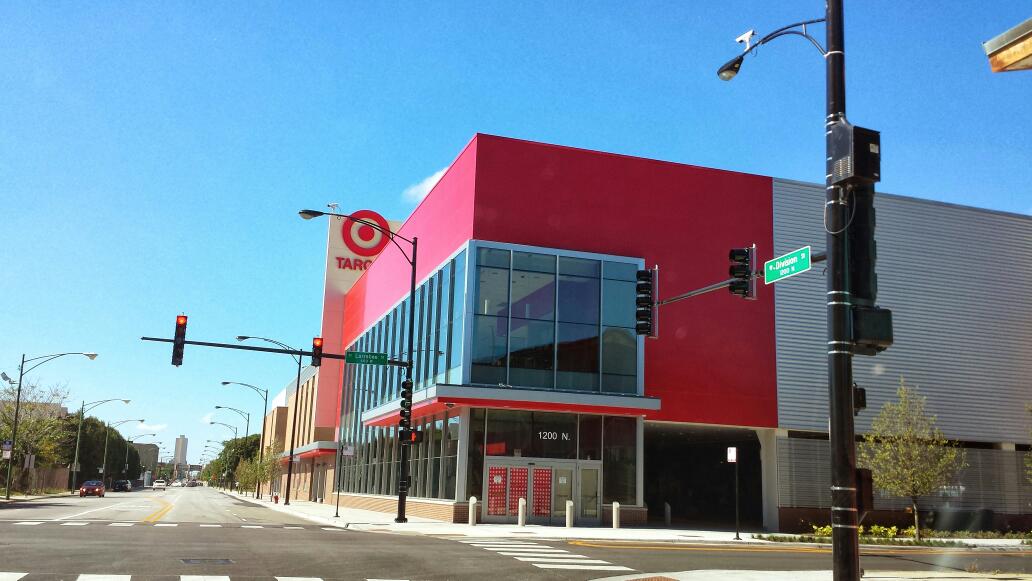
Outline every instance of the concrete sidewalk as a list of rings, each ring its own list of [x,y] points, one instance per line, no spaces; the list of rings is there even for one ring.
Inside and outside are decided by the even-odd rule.
[[[832,571],[758,571],[736,570],[696,570],[689,571],[640,574],[603,578],[607,581],[643,581],[647,580],[682,581],[832,581]],[[982,580],[986,579],[1007,580],[1032,580],[1032,575],[1027,574],[946,572],[922,571],[866,571],[862,578],[865,581],[908,581],[941,579],[956,580]]]
[[[632,527],[616,529],[605,527],[575,527],[528,525],[524,527],[508,524],[478,524],[474,526],[452,523],[411,516],[408,523],[395,523],[393,514],[341,507],[338,517],[334,517],[336,505],[294,500],[291,505],[274,504],[269,500],[258,500],[247,494],[233,493],[223,490],[223,492],[273,509],[326,525],[352,529],[403,534],[420,534],[434,536],[474,536],[484,538],[530,538],[548,540],[596,540],[650,542],[765,544],[775,544],[770,541],[753,538],[753,533],[741,532],[741,540],[735,541],[733,531],[700,530],[646,527]],[[999,548],[1022,549],[1021,539],[952,539],[977,548]],[[885,547],[892,545],[871,545]]]
[[[7,499],[0,495],[0,505],[17,502],[28,501],[47,498],[69,496],[75,493],[67,491],[61,493],[57,493],[40,495],[12,495],[10,499]]]

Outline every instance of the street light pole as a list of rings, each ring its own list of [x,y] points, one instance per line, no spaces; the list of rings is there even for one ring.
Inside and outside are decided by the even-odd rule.
[[[128,469],[129,447],[130,443],[134,443],[134,438],[126,438],[125,463],[124,473],[128,478]],[[148,434],[143,434],[134,437],[136,438],[140,438],[152,436],[156,436],[158,434],[152,433]]]
[[[252,388],[257,394],[262,396],[262,400],[264,403],[264,410],[261,417],[261,436],[258,440],[258,463],[260,466],[265,456],[265,418],[268,414],[268,390],[259,388],[248,383],[241,383],[233,381],[224,381],[221,385],[228,385],[230,384],[241,385]],[[259,477],[255,492],[255,497],[261,500],[261,480]]]
[[[250,414],[241,410],[227,406],[215,406],[215,409],[227,409],[235,412],[243,418],[245,419],[245,439],[249,434],[249,424]]]
[[[406,365],[406,378],[403,384],[403,392],[408,391],[407,403],[411,406],[411,395],[413,387],[414,364],[415,298],[417,271],[417,254],[418,238],[414,236],[410,239],[385,228],[374,222],[348,214],[307,210],[299,211],[300,218],[307,220],[324,215],[348,219],[372,228],[388,237],[391,242],[397,247],[411,267],[408,323],[408,359]],[[398,491],[398,507],[395,522],[406,523],[406,501],[409,483],[409,444],[399,439],[401,465],[399,470]],[[404,415],[406,408],[402,405],[399,432],[411,429],[410,417]],[[411,256],[407,255],[398,243],[398,238],[411,246]]]
[[[833,153],[832,126],[845,118],[846,106],[844,68],[843,0],[826,0],[826,101],[826,213],[828,220],[826,231],[826,246],[828,254],[827,297],[827,355],[829,388],[831,468],[831,512],[833,555],[833,577],[835,581],[860,581],[854,420],[852,394],[852,343],[850,323],[852,297],[850,293],[847,238],[848,212],[846,188],[833,184]]]
[[[134,418],[117,422],[113,424],[105,423],[106,428],[105,433],[105,443],[102,468],[102,481],[106,481],[108,474],[106,461],[107,457],[110,427],[114,426],[116,427],[132,421],[136,421],[141,423],[145,421],[144,419],[134,420]]]

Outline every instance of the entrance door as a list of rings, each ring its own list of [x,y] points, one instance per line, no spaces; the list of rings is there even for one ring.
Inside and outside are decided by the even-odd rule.
[[[484,522],[516,522],[518,518],[519,498],[527,499],[527,522],[545,524],[564,523],[566,500],[573,500],[575,465],[571,463],[537,460],[507,460],[486,462],[485,481],[486,500],[482,514]]]
[[[577,520],[578,524],[599,524],[601,520],[601,484],[600,480],[601,472],[601,466],[587,466],[581,465],[579,469],[578,488],[578,507]]]

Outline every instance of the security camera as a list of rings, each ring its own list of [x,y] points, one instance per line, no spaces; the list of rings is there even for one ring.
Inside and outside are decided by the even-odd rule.
[[[750,29],[735,39],[737,43],[744,44],[746,45],[746,51],[750,50],[751,42],[751,38],[755,36],[755,30]]]

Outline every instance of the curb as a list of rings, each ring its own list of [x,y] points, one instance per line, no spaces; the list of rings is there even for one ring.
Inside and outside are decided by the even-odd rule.
[[[43,499],[70,496],[74,496],[74,493],[66,491],[66,492],[38,496],[34,496],[29,498],[18,498],[6,499],[0,498],[0,506],[7,504],[10,504],[22,502],[29,502]]]
[[[314,523],[343,529],[347,529],[350,523],[342,523],[321,517],[306,514],[286,508],[281,505],[258,500],[223,490],[218,491],[232,498],[245,501],[249,503],[303,519]]]

